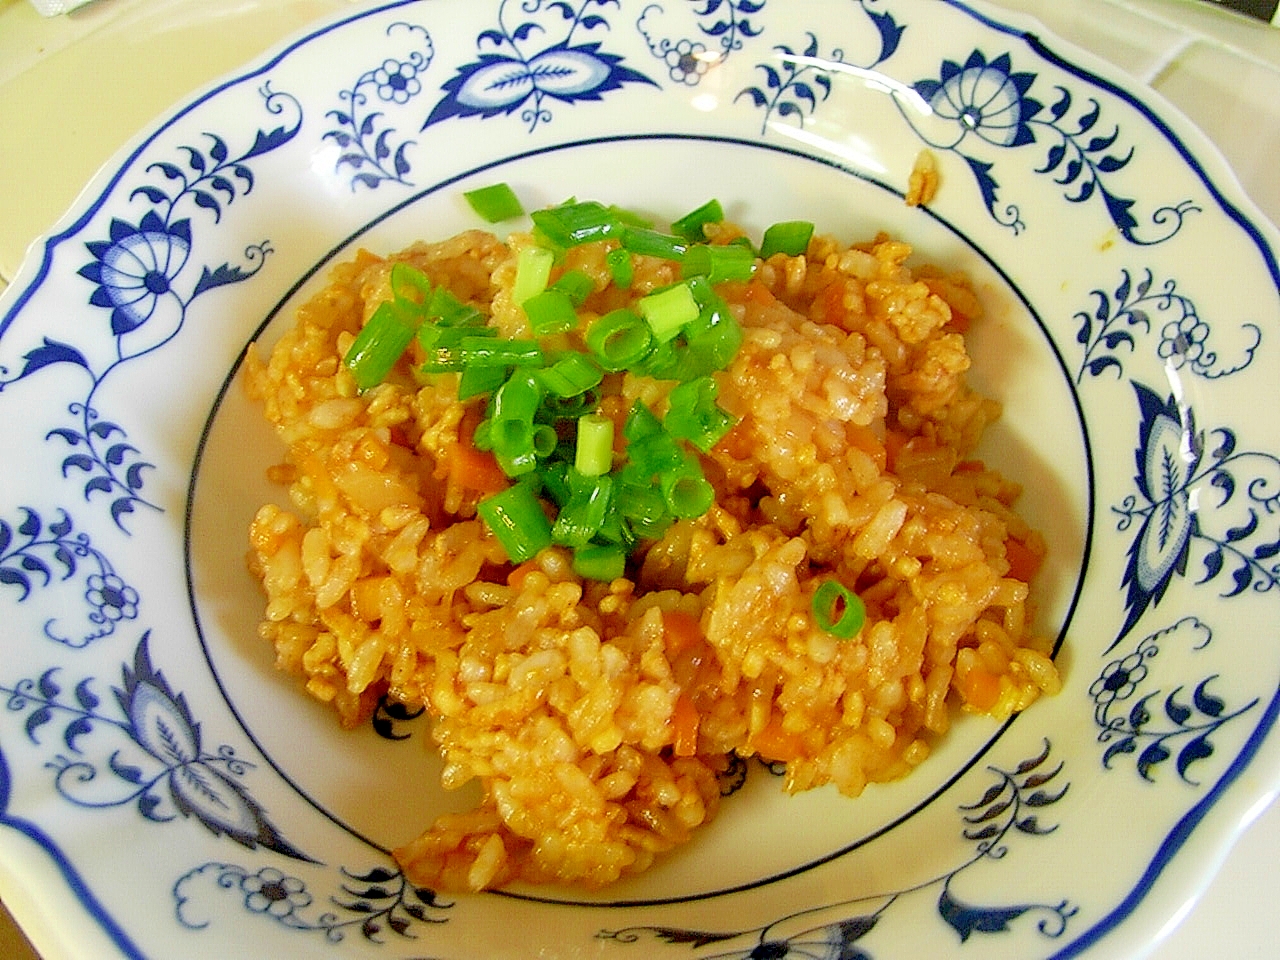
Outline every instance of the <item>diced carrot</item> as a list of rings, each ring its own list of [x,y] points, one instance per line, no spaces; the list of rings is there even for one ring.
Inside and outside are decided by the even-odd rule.
[[[1006,558],[1009,564],[1008,577],[1027,583],[1034,578],[1040,567],[1043,558],[1021,541],[1013,537],[1008,537],[1005,542]]]
[[[802,738],[798,735],[784,730],[778,717],[774,717],[763,729],[750,740],[750,745],[762,758],[774,761],[787,762],[798,758],[804,754],[804,744]]]
[[[848,424],[846,429],[849,445],[869,455],[879,468],[883,470],[886,464],[886,444],[869,428]]]
[[[690,614],[679,611],[664,611],[662,615],[665,638],[666,654],[669,662],[675,660],[683,653],[703,641],[704,637],[698,620]]]
[[[888,469],[893,469],[900,453],[907,443],[909,438],[898,430],[886,430],[884,445]]]
[[[691,697],[683,691],[676,700],[672,718],[673,730],[673,751],[676,757],[692,757],[696,755],[700,717]]]
[[[769,306],[777,302],[777,298],[773,294],[759,279],[753,279],[747,284],[745,300],[759,306]]]
[[[813,303],[812,316],[816,322],[839,325],[845,314],[845,300],[846,286],[843,280],[837,279],[832,282],[822,289],[815,298]]]
[[[448,476],[451,483],[464,489],[474,490],[484,494],[491,494],[500,492],[509,486],[509,481],[491,452],[477,450],[473,443],[473,436],[480,419],[478,411],[469,411],[459,426],[459,440],[449,455]]]
[[[526,579],[532,573],[539,568],[536,559],[531,559],[515,567],[510,573],[507,578],[507,584],[517,591],[522,590]]]
[[[992,709],[998,700],[1001,692],[1000,678],[983,667],[974,666],[965,673],[957,685],[961,695],[967,703],[984,712]]]

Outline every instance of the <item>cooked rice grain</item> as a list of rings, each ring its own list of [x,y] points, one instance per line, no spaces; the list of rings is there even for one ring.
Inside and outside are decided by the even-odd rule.
[[[287,486],[292,509],[263,505],[251,527],[250,565],[268,597],[260,633],[313,696],[332,703],[345,726],[363,724],[382,695],[429,711],[448,789],[479,779],[485,799],[471,814],[445,816],[395,853],[414,883],[478,890],[518,881],[605,884],[645,868],[714,817],[730,758],[757,756],[784,765],[787,791],[832,784],[848,796],[917,767],[951,723],[953,705],[1003,718],[1060,687],[1047,639],[1028,634],[1028,569],[1010,570],[1012,553],[1036,561],[1044,545],[1012,509],[1019,488],[973,459],[973,450],[999,407],[968,389],[964,332],[981,307],[963,278],[908,267],[909,246],[884,238],[851,247],[817,236],[805,257],[773,256],[748,283],[721,287],[745,331],[743,347],[717,379],[721,403],[739,422],[703,461],[718,498],[705,517],[677,523],[635,558],[630,578],[607,584],[577,579],[566,551],[553,547],[515,569],[474,512],[484,494],[456,464],[478,406],[458,402],[452,375],[421,383],[406,360],[385,383],[360,395],[340,358],[389,288],[390,265],[402,259],[488,314],[504,335],[527,335],[523,313],[511,301],[515,251],[529,239],[472,232],[384,259],[365,252],[337,268],[265,360],[251,349],[244,380],[288,448],[272,476]],[[582,314],[590,319],[676,278],[670,263],[639,257],[633,290],[611,287],[602,243],[573,249],[563,269],[581,268],[596,281]],[[831,575],[856,589],[867,607],[867,624],[853,640],[839,641],[814,626],[810,598]],[[600,410],[620,423],[639,398],[662,414],[670,385],[628,374],[609,377]],[[723,224],[711,230],[720,243],[738,232]]]

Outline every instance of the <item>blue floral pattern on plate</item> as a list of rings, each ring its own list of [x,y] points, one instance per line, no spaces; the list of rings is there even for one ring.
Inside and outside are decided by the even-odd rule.
[[[23,466],[0,481],[0,663],[0,825],[29,839],[66,877],[67,889],[124,957],[184,950],[271,957],[315,948],[364,956],[514,956],[559,948],[706,957],[971,955],[989,945],[1027,957],[1107,952],[1107,938],[1175,861],[1189,829],[1242,787],[1240,775],[1269,744],[1280,707],[1280,665],[1264,641],[1280,612],[1280,429],[1248,410],[1248,392],[1273,385],[1280,289],[1275,230],[1259,222],[1198,139],[1121,79],[1100,76],[1051,39],[956,0],[396,0],[321,26],[178,110],[109,167],[0,303],[0,455]],[[219,603],[246,596],[238,529],[224,533],[236,566],[224,576],[194,531],[234,527],[242,503],[202,500],[203,456],[234,384],[212,385],[309,283],[343,250],[468,226],[443,199],[465,185],[506,178],[562,198],[592,176],[667,213],[724,173],[727,202],[750,218],[779,198],[848,229],[891,220],[922,249],[974,268],[1006,296],[1002,311],[1033,346],[1007,364],[1056,381],[1079,436],[1016,438],[1059,470],[1085,531],[1054,599],[1069,652],[1065,691],[1000,729],[962,723],[914,777],[856,800],[797,797],[818,847],[762,821],[682,853],[615,897],[520,889],[503,896],[447,898],[403,878],[387,852],[401,837],[336,787],[343,750],[381,758],[360,779],[390,774],[427,740],[427,718],[384,697],[367,730],[346,736],[320,725]],[[922,211],[901,204],[919,151],[936,151],[942,186]],[[777,784],[748,776],[745,761],[725,773],[726,804],[767,806]],[[1088,796],[1134,810],[1121,836]],[[298,189],[325,200],[299,219]],[[122,868],[132,877],[128,903],[113,888]],[[390,807],[404,788],[389,780],[378,801]],[[797,185],[839,185],[816,200]],[[899,864],[889,881],[868,865]],[[109,839],[85,850],[84,831]],[[1111,857],[1125,870],[1090,870]],[[1046,879],[1040,863],[1067,864]]]

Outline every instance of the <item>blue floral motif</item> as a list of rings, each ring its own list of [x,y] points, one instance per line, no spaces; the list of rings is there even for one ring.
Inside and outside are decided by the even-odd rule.
[[[1280,524],[1269,520],[1280,512],[1280,458],[1268,453],[1237,450],[1237,434],[1228,428],[1217,428],[1212,434],[1216,445],[1210,448],[1207,435],[1197,427],[1192,407],[1180,405],[1172,395],[1165,400],[1147,387],[1134,382],[1140,411],[1139,444],[1135,452],[1139,495],[1127,497],[1113,512],[1119,517],[1118,530],[1138,529],[1130,548],[1122,583],[1126,590],[1127,617],[1110,650],[1130,632],[1148,608],[1159,604],[1175,576],[1186,576],[1194,542],[1203,548],[1203,573],[1197,584],[1212,582],[1230,568],[1231,585],[1220,595],[1231,598],[1249,589],[1261,593],[1280,587]],[[1237,477],[1240,468],[1253,466],[1253,475],[1241,489]],[[1200,489],[1206,485],[1215,491],[1218,502],[1209,508],[1210,491]]]
[[[1050,145],[1037,174],[1050,175],[1070,202],[1080,204],[1100,198],[1113,225],[1128,242],[1139,245],[1159,244],[1178,233],[1187,214],[1200,210],[1189,200],[1157,209],[1150,218],[1156,232],[1147,236],[1132,212],[1136,202],[1108,188],[1106,178],[1124,169],[1134,157],[1134,149],[1116,150],[1121,131],[1117,125],[1104,134],[1097,131],[1102,105],[1092,97],[1084,110],[1073,118],[1074,98],[1069,89],[1056,85],[1056,99],[1050,106],[1031,96],[1038,74],[1014,70],[1011,55],[1006,52],[990,59],[976,48],[963,63],[944,59],[937,79],[916,80],[912,88],[928,115],[928,131],[918,109],[906,107],[901,97],[894,97],[902,115],[926,144],[961,156],[975,178],[989,215],[1018,234],[1026,227],[1016,204],[999,205],[999,184],[993,172],[996,163],[981,158],[964,146],[973,139],[993,148],[1012,149],[1038,144],[1042,133]]]
[[[291,858],[310,861],[268,821],[263,810],[238,781],[253,766],[237,756],[233,748],[224,744],[212,755],[203,749],[200,725],[194,720],[183,693],[174,693],[163,674],[153,667],[149,654],[149,631],[139,641],[132,664],[122,668],[122,684],[111,691],[121,715],[115,717],[101,710],[103,699],[95,692],[93,678],[82,679],[67,696],[55,666],[46,670],[36,679],[25,679],[0,688],[10,712],[25,713],[24,730],[29,741],[40,746],[39,732],[60,717],[63,722],[61,740],[66,749],[44,764],[54,772],[54,788],[66,801],[85,809],[110,808],[133,804],[148,821],[163,822],[192,817],[217,836],[225,836],[250,849],[262,847]],[[86,753],[82,743],[87,740],[97,745],[104,736],[108,743],[98,747],[99,760]]]
[[[846,63],[844,50],[835,47],[829,55],[821,56],[818,38],[812,33],[807,33],[808,43],[799,55],[788,45],[782,44],[774,46],[775,58],[781,65],[781,70],[769,63],[758,64],[757,68],[765,78],[764,86],[745,87],[735,98],[735,102],[745,97],[756,107],[765,110],[760,133],[766,134],[773,117],[790,118],[801,126],[816,112],[819,102],[827,100],[831,93],[833,73],[844,68],[863,75],[891,57],[896,51],[906,27],[898,24],[889,13],[874,10],[867,0],[860,0],[859,6],[878,31],[878,50],[870,60],[861,64]]]
[[[1257,698],[1229,713],[1225,702],[1208,690],[1216,676],[1205,677],[1191,689],[1188,703],[1185,685],[1175,686],[1160,703],[1164,715],[1157,720],[1151,704],[1164,692],[1161,688],[1146,689],[1151,663],[1166,642],[1185,642],[1194,650],[1204,649],[1212,640],[1212,631],[1196,617],[1186,617],[1169,627],[1144,637],[1130,652],[1107,663],[1088,691],[1094,702],[1094,721],[1099,728],[1098,743],[1108,744],[1101,761],[1108,770],[1120,755],[1136,754],[1136,770],[1143,779],[1154,782],[1154,769],[1173,757],[1173,747],[1179,748],[1175,764],[1179,779],[1190,785],[1198,785],[1187,773],[1193,765],[1212,756],[1215,749],[1210,739],[1222,726],[1256,706]]]
[[[653,56],[666,64],[671,82],[695,87],[710,68],[727,60],[733,52],[742,49],[744,39],[759,36],[764,29],[755,25],[751,18],[763,10],[768,0],[685,0],[691,9],[699,36],[706,39],[694,39],[686,36],[677,38],[659,34],[659,30],[669,34],[670,28],[658,23],[658,17],[667,11],[661,4],[651,3],[642,10],[636,26]],[[717,49],[711,50],[706,41],[712,41]]]
[[[342,869],[339,892],[327,898],[335,908],[310,917],[305,913],[316,902],[305,881],[271,866],[252,871],[236,864],[209,862],[187,872],[173,886],[177,920],[189,930],[207,929],[212,922],[201,912],[204,885],[240,893],[245,911],[264,915],[295,931],[322,933],[329,943],[342,943],[349,931],[358,930],[367,942],[382,943],[386,931],[407,939],[415,938],[414,923],[441,924],[449,921],[444,914],[454,903],[442,900],[432,889],[411,885],[399,870],[380,867],[358,874]]]
[[[49,338],[23,355],[23,366],[15,373],[0,365],[0,391],[51,366],[79,368],[90,381],[86,398],[67,407],[75,420],[72,426],[53,429],[46,436],[64,441],[72,451],[61,462],[63,476],[81,475],[86,502],[97,495],[107,496],[112,520],[124,531],[124,518],[140,506],[161,509],[143,494],[146,471],[152,467],[127,440],[127,431],[119,424],[102,418],[94,403],[101,387],[120,366],[159,350],[180,333],[194,300],[215,288],[249,279],[258,272],[271,249],[267,241],[246,247],[242,264],[201,265],[194,277],[192,224],[177,213],[189,204],[210,214],[218,224],[226,206],[252,190],[255,179],[248,162],[291,141],[301,126],[301,108],[295,98],[264,86],[260,92],[267,112],[288,120],[271,130],[259,130],[249,148],[233,156],[225,139],[209,133],[207,147],[182,146],[183,162],[156,161],[145,168],[165,185],[144,184],[131,191],[130,200],[145,200],[151,206],[135,223],[117,216],[108,224],[106,238],[85,243],[92,259],[77,271],[92,287],[87,303],[108,312],[114,357],[99,369],[87,358],[96,352]]]
[[[138,617],[138,592],[116,574],[107,557],[92,544],[87,534],[75,532],[73,522],[65,510],[59,510],[57,518],[47,524],[36,510],[22,507],[23,520],[15,526],[0,518],[0,582],[20,590],[17,602],[26,602],[33,590],[49,588],[55,580],[66,581],[77,576],[84,565],[97,570],[86,575],[83,597],[89,608],[87,631],[65,636],[54,618],[45,622],[44,631],[49,638],[70,647],[81,648],[98,639],[111,635],[118,624]]]
[[[362,73],[353,86],[338,95],[345,106],[327,112],[326,116],[337,125],[322,136],[335,143],[341,152],[335,166],[340,170],[348,167],[352,170],[351,189],[361,186],[375,188],[387,181],[408,185],[411,168],[407,152],[416,142],[408,139],[395,144],[396,128],[386,123],[383,111],[370,108],[370,93],[388,107],[401,107],[416,97],[424,90],[421,76],[429,67],[434,57],[434,48],[430,35],[423,27],[403,22],[395,22],[386,29],[387,37],[407,33],[416,45],[401,58],[385,57],[378,66]]]
[[[172,284],[185,267],[191,251],[190,220],[182,219],[168,224],[153,210],[147,212],[136,226],[119,219],[112,221],[109,240],[91,242],[86,245],[96,260],[81,269],[79,274],[97,285],[89,300],[91,304],[111,310],[111,331],[118,337],[137,329],[154,316],[164,297],[174,294]]]
[[[702,960],[782,960],[786,958],[829,958],[833,960],[872,960],[872,955],[860,944],[895,904],[935,889],[937,914],[964,943],[976,934],[990,935],[1008,932],[1012,924],[1025,915],[1041,915],[1036,929],[1048,939],[1062,937],[1078,909],[1065,900],[1055,904],[1024,903],[1006,906],[981,906],[965,902],[952,889],[963,874],[980,864],[998,862],[1008,854],[1008,842],[1018,833],[1031,837],[1046,836],[1058,828],[1041,822],[1040,813],[1066,796],[1070,783],[1056,784],[1064,765],[1050,763],[1050,744],[1046,740],[1043,752],[1008,771],[992,766],[988,768],[996,780],[975,803],[960,805],[963,838],[975,844],[974,853],[957,867],[933,879],[907,888],[835,903],[784,916],[754,929],[723,932],[663,926],[648,926],[599,931],[596,938],[626,944],[656,941],[697,951],[717,943],[727,948],[719,952],[696,954]],[[836,916],[836,920],[818,920],[823,916]]]
[[[1230,366],[1220,365],[1218,353],[1210,347],[1211,327],[1199,314],[1193,301],[1177,291],[1176,281],[1170,279],[1154,291],[1154,274],[1149,268],[1136,278],[1126,269],[1114,292],[1096,288],[1091,293],[1097,304],[1091,311],[1077,311],[1075,318],[1080,324],[1076,339],[1085,349],[1076,382],[1082,383],[1086,374],[1096,377],[1109,368],[1122,375],[1123,365],[1117,354],[1122,347],[1131,352],[1136,348],[1136,334],[1149,334],[1159,323],[1159,339],[1156,352],[1167,368],[1176,371],[1187,370],[1206,379],[1215,379],[1236,373],[1250,366],[1261,340],[1261,330],[1252,322],[1242,325],[1247,341],[1242,348],[1243,356]]]
[[[569,104],[602,100],[602,95],[630,83],[657,84],[642,73],[622,65],[623,57],[601,51],[601,42],[573,43],[576,33],[610,28],[607,20],[592,8],[620,7],[619,0],[583,0],[576,10],[567,0],[516,0],[503,0],[499,5],[497,28],[482,31],[477,39],[478,50],[490,46],[493,52],[482,52],[477,60],[459,67],[456,75],[442,85],[447,94],[435,105],[421,129],[454,117],[491,117],[519,112],[530,132],[553,119],[548,100]],[[508,23],[507,12],[515,5],[524,19],[514,26]],[[556,41],[534,45],[532,40],[546,35],[559,36]]]

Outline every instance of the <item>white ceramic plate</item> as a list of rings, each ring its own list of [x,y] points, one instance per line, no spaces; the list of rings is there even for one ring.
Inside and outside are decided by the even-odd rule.
[[[1280,368],[1277,234],[1244,199],[1216,152],[1160,99],[1027,22],[952,0],[406,0],[320,26],[175,110],[106,167],[0,300],[0,813],[3,884],[22,889],[49,956],[503,958],[1046,957],[1135,955],[1203,878],[1251,804],[1279,786],[1272,731],[1280,701],[1280,428],[1265,406]],[[749,229],[800,217],[849,239],[887,230],[914,243],[921,259],[970,272],[987,298],[991,316],[972,334],[976,381],[1007,408],[982,453],[1027,486],[1021,507],[1050,540],[1039,617],[1060,640],[1065,689],[1004,726],[966,717],[913,776],[850,801],[825,790],[789,798],[756,766],[708,830],[646,875],[596,894],[536,888],[450,897],[407,885],[387,853],[442,810],[465,808],[473,798],[443,794],[421,719],[385,708],[368,729],[349,734],[281,674],[254,630],[262,602],[244,567],[245,530],[257,503],[280,495],[262,478],[276,442],[234,381],[245,344],[274,337],[332,262],[362,245],[382,252],[477,225],[460,191],[508,180],[531,208],[576,194],[673,218],[714,195]],[[909,171],[924,148],[936,157],[942,185],[927,209],[902,203]]]

